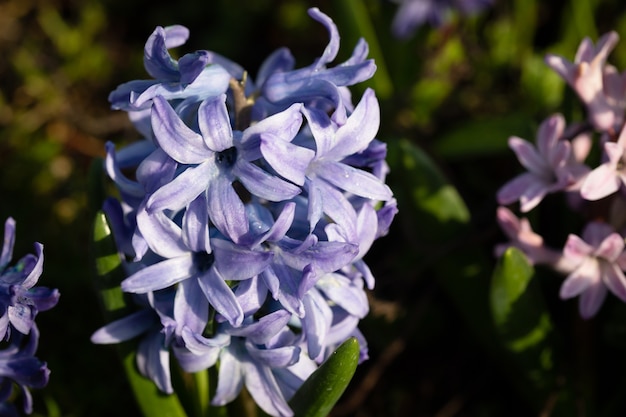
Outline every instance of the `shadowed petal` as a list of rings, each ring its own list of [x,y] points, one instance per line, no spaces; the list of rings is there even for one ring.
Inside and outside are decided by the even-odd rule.
[[[626,278],[623,272],[618,265],[611,263],[605,262],[602,266],[602,275],[604,284],[606,285],[611,292],[623,301],[626,302]]]
[[[275,202],[289,200],[297,195],[302,191],[299,187],[288,182],[280,178],[270,174],[252,163],[238,159],[233,169],[233,173],[238,177],[241,182],[250,193],[267,200]]]
[[[213,239],[213,247],[215,255],[215,264],[220,273],[227,280],[241,280],[250,278],[262,272],[270,263],[273,257],[273,253],[268,251],[254,251],[240,247],[222,239]]]
[[[215,394],[211,402],[212,405],[219,406],[224,405],[235,399],[242,389],[244,381],[243,376],[243,363],[229,351],[231,349],[224,349],[220,355],[220,362],[217,386]]]
[[[248,233],[249,226],[245,212],[245,207],[239,196],[234,189],[232,183],[227,179],[222,176],[217,176],[210,185],[207,191],[208,213],[210,220],[218,230],[235,242],[239,242],[242,237]]]
[[[198,277],[198,282],[202,291],[213,308],[228,320],[235,327],[240,326],[244,318],[243,311],[236,298],[232,290],[226,283],[224,279],[213,266],[206,272],[202,274]]]
[[[129,340],[148,330],[155,322],[154,318],[154,314],[151,310],[143,309],[118,320],[112,322],[101,328],[92,334],[90,341],[96,344],[114,344]]]
[[[607,294],[607,289],[601,281],[593,284],[581,295],[579,302],[579,310],[582,318],[589,319],[595,315],[601,306]]]
[[[243,366],[245,370],[244,374],[246,387],[250,394],[261,409],[270,415],[287,417],[294,415],[289,407],[269,367],[257,365],[255,361],[246,361]]]

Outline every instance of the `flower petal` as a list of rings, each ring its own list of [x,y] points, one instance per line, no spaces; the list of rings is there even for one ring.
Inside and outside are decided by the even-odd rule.
[[[122,291],[134,293],[145,293],[166,288],[176,283],[189,278],[195,273],[195,268],[193,264],[191,253],[190,254],[164,260],[141,269],[121,282]]]
[[[225,93],[215,98],[209,98],[202,102],[198,110],[198,119],[199,127],[205,142],[208,148],[215,152],[221,152],[233,146],[233,134],[227,108],[225,103],[226,97]]]
[[[581,196],[587,200],[593,201],[601,199],[616,192],[620,188],[621,181],[614,167],[607,163],[605,163],[592,170],[585,178],[581,187]]]
[[[178,162],[186,164],[198,164],[209,158],[213,153],[206,145],[201,135],[190,129],[180,118],[168,102],[162,96],[156,96],[153,100],[152,114],[151,118],[155,139],[161,148],[171,157]]]
[[[338,188],[362,197],[380,201],[385,201],[390,200],[393,196],[391,189],[379,179],[373,175],[365,171],[351,167],[342,163],[330,161],[317,161],[315,164],[315,174]]]
[[[217,312],[223,316],[235,327],[240,326],[244,318],[243,311],[236,298],[231,288],[227,285],[223,276],[218,273],[217,268],[213,267],[198,277],[198,282],[202,291],[211,305]]]

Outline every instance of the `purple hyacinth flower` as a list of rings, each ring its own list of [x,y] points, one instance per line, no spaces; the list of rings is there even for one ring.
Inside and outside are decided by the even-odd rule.
[[[294,136],[301,124],[301,116],[297,105],[268,118],[241,132],[232,130],[224,95],[217,98],[205,100],[198,110],[198,122],[200,133],[196,133],[184,123],[165,100],[159,97],[155,98],[153,109],[153,126],[157,143],[168,155],[179,163],[188,166],[176,178],[153,193],[148,199],[147,207],[150,212],[164,209],[179,210],[188,205],[201,194],[205,194],[210,221],[226,236],[237,242],[248,232],[243,202],[233,187],[234,181],[239,181],[252,195],[271,201],[280,201],[289,199],[300,193],[300,189],[252,163],[258,156],[251,142],[258,141],[258,137],[283,138],[288,141]]]
[[[612,227],[605,223],[592,222],[587,225],[583,232],[582,239],[576,235],[570,234],[563,250],[563,256],[575,265],[573,270],[567,277],[560,288],[560,295],[563,300],[580,295],[579,307],[581,316],[586,319],[595,315],[601,306],[607,294],[607,289],[626,303],[626,278],[623,271],[626,267],[626,256],[624,238],[617,233],[613,231]]]
[[[204,244],[200,247],[196,246],[197,242],[205,242],[205,237],[190,236],[185,238],[182,228],[176,224],[162,212],[148,213],[140,208],[137,217],[138,228],[153,252],[164,258],[159,262],[146,266],[124,280],[121,285],[124,291],[134,293],[143,293],[163,289],[187,279],[197,280],[202,291],[213,308],[234,325],[242,324],[243,311],[226,281],[239,281],[248,279],[262,272],[270,263],[273,256],[272,252],[248,250],[222,238],[211,239],[211,253],[207,252]],[[199,233],[205,232],[195,229]]]
[[[20,259],[14,266],[9,265],[12,257],[15,238],[15,222],[12,218],[8,218],[5,223],[4,243],[0,257],[0,306],[1,310],[0,323],[0,338],[8,337],[12,327],[22,334],[28,334],[34,323],[37,312],[49,310],[57,304],[59,297],[59,290],[36,286],[43,270],[43,244],[35,243],[35,254],[29,254]]]
[[[17,334],[10,339],[9,344],[0,351],[0,411],[7,410],[11,410],[15,411],[15,407],[8,403],[13,392],[14,385],[17,385],[23,397],[23,404],[22,409],[27,414],[32,414],[32,398],[28,388],[41,388],[47,385],[50,373],[46,363],[34,356],[37,349],[39,334],[37,327],[34,323],[28,335],[21,334]]]
[[[538,205],[546,194],[567,189],[575,184],[589,170],[576,160],[572,151],[570,142],[561,139],[565,125],[565,121],[562,115],[557,114],[547,119],[540,125],[537,135],[537,147],[533,147],[529,142],[517,137],[511,137],[508,144],[516,154],[520,162],[528,171],[507,182],[498,192],[497,197],[499,204],[506,205],[519,200],[521,212],[528,212]]]
[[[235,399],[245,385],[257,404],[267,413],[274,416],[292,416],[293,413],[288,404],[284,393],[275,374],[276,370],[289,368],[299,363],[301,348],[295,345],[298,340],[287,327],[291,315],[284,310],[279,310],[266,315],[255,321],[251,320],[236,328],[226,325],[220,330],[231,336],[230,344],[222,349],[219,356],[220,363],[217,389],[214,397],[211,401],[213,405],[224,405]],[[203,345],[209,340],[198,336],[198,350],[202,353]]]
[[[309,15],[314,19],[323,24],[329,32],[330,40],[323,53],[313,64],[307,67],[290,71],[275,72],[267,78],[262,88],[262,96],[270,102],[276,104],[302,102],[308,107],[313,107],[323,111],[333,111],[333,121],[341,125],[345,122],[346,112],[352,105],[344,98],[345,93],[344,88],[366,80],[372,77],[376,69],[374,61],[366,58],[368,51],[368,46],[364,40],[359,41],[353,52],[352,56],[345,62],[332,68],[327,68],[327,64],[333,61],[337,55],[340,41],[338,30],[332,19],[316,8],[310,8]]]
[[[178,60],[172,58],[168,50],[181,45],[185,43],[189,35],[188,28],[178,25],[164,28],[158,26],[146,42],[144,56],[144,66],[147,71],[155,80],[136,80],[121,85],[108,96],[113,108],[131,111],[137,111],[149,108],[154,97],[161,96],[168,100],[183,99],[194,101],[200,101],[205,98],[219,95],[227,90],[230,76],[226,70],[218,65],[209,65],[210,55],[207,51],[198,51],[194,53],[186,54]]]
[[[24,398],[23,410],[29,415],[32,411],[32,400],[28,388],[41,388],[47,384],[50,371],[45,363],[34,356],[38,345],[39,332],[34,320],[38,312],[48,310],[57,304],[59,297],[59,290],[36,286],[43,270],[43,245],[35,242],[35,254],[29,254],[23,257],[14,264],[11,264],[15,240],[16,225],[12,218],[8,218],[5,223],[3,244],[0,254],[0,309],[2,315],[0,319],[0,338],[4,341],[0,356],[0,410],[15,411],[15,407],[7,402],[12,395],[14,384],[19,388]]]
[[[378,102],[372,89],[367,89],[360,101],[344,125],[338,126],[325,113],[312,109],[303,109],[314,141],[315,155],[306,168],[304,186],[308,193],[309,201],[308,218],[312,230],[324,213],[345,229],[349,241],[356,239],[356,212],[344,194],[346,192],[356,196],[377,201],[389,201],[393,194],[387,185],[373,174],[349,165],[343,161],[354,154],[366,150],[377,133],[380,117]],[[289,177],[293,182],[298,178]]]

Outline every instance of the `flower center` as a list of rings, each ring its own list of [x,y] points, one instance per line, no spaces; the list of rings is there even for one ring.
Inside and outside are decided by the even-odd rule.
[[[212,253],[200,252],[195,252],[193,255],[193,263],[196,268],[201,272],[205,272],[210,269],[214,261],[214,256]]]
[[[218,165],[225,167],[231,167],[235,163],[237,155],[237,149],[234,147],[232,147],[227,149],[216,154],[215,159]]]

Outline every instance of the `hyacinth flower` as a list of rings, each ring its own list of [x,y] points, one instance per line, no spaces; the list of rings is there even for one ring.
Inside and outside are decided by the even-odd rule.
[[[150,108],[152,98],[159,96],[164,97],[169,100],[184,99],[198,101],[205,97],[215,96],[227,90],[230,76],[222,66],[208,65],[211,57],[207,51],[198,51],[184,55],[178,60],[173,59],[168,50],[183,45],[189,37],[189,30],[180,24],[164,28],[158,26],[146,42],[144,57],[144,67],[153,80],[137,80],[122,84],[110,94],[109,98],[112,108],[137,111]]]
[[[624,239],[618,233],[614,232],[611,226],[605,223],[591,222],[585,228],[581,238],[570,233],[563,251],[563,255],[574,267],[561,286],[560,293],[561,298],[566,299],[580,296],[579,309],[582,317],[588,319],[596,314],[606,297],[608,290],[626,303],[626,278],[623,271],[626,267],[626,254],[624,250]]]
[[[15,406],[9,403],[15,383],[23,395],[23,411],[29,415],[32,411],[32,399],[28,388],[42,388],[47,384],[50,372],[46,364],[35,356],[39,338],[39,332],[35,323],[35,318],[40,311],[45,311],[55,306],[59,298],[59,290],[36,286],[43,271],[43,244],[35,243],[35,254],[28,254],[12,265],[12,260],[15,241],[16,223],[11,217],[5,221],[3,246],[0,255],[0,301],[2,305],[2,315],[0,319],[0,331],[3,342],[0,352],[0,409],[8,415],[18,415]]]
[[[614,130],[623,122],[624,102],[623,97],[626,85],[624,81],[626,74],[618,74],[614,67],[606,64],[607,57],[619,40],[618,34],[612,31],[602,36],[595,46],[589,38],[585,38],[581,43],[575,56],[574,63],[562,57],[552,54],[546,55],[545,62],[563,78],[577,94],[587,109],[588,113],[587,117],[590,123],[597,129],[601,131],[609,131]]]
[[[515,153],[519,161],[528,171],[507,182],[498,192],[497,197],[499,204],[506,205],[519,200],[521,212],[528,212],[538,205],[547,194],[569,189],[575,185],[588,170],[585,166],[577,161],[572,151],[572,147],[569,141],[561,139],[566,124],[563,116],[557,114],[545,120],[538,129],[536,148],[526,141],[517,137],[510,137],[509,146]]]
[[[114,108],[127,111],[144,139],[124,150],[107,143],[106,172],[120,191],[121,202],[107,200],[104,208],[114,233],[125,276],[120,283],[122,291],[135,295],[138,309],[94,332],[94,343],[115,343],[138,338],[138,370],[166,393],[176,393],[169,370],[172,353],[182,371],[196,374],[218,365],[217,393],[211,401],[219,406],[233,401],[244,385],[260,408],[272,415],[293,415],[288,400],[312,373],[323,366],[335,348],[351,337],[359,341],[359,359],[367,359],[367,344],[357,325],[369,310],[365,289],[374,287],[374,278],[363,258],[375,240],[385,235],[398,208],[386,181],[385,144],[375,139],[380,119],[378,102],[373,90],[367,89],[355,107],[347,87],[371,77],[376,67],[367,57],[367,43],[360,41],[348,61],[332,68],[326,66],[335,59],[339,46],[338,30],[330,18],[314,8],[308,13],[328,29],[331,39],[321,57],[308,67],[294,70],[294,61],[287,49],[280,49],[264,62],[255,86],[239,65],[212,52],[197,52],[186,59],[190,67],[172,59],[167,49],[184,41],[188,35],[178,27],[158,29],[151,36],[144,51],[146,68],[153,79],[145,90],[125,94],[129,86],[144,86],[130,81],[110,96]],[[223,71],[232,77],[225,88],[219,76],[205,89],[190,75],[204,73],[200,61],[216,75]],[[179,78],[190,78],[186,88]]]
[[[624,172],[624,157],[626,142],[626,129],[623,128],[617,141],[618,142],[604,141],[604,151],[606,162],[602,163],[588,174],[583,181],[581,189],[581,196],[587,200],[598,200],[617,192],[626,181],[626,172]]]
[[[445,20],[447,14],[452,10],[457,10],[465,14],[473,14],[491,5],[494,0],[394,0],[399,6],[392,23],[392,33],[398,38],[405,39],[411,36],[417,28],[426,23],[436,26],[440,26]]]
[[[273,104],[288,105],[295,102],[302,102],[308,107],[318,109],[322,111],[332,111],[332,120],[341,125],[346,121],[346,111],[351,110],[351,102],[344,96],[349,96],[349,92],[346,87],[362,82],[372,77],[376,69],[374,61],[366,58],[368,51],[367,43],[361,39],[355,48],[352,55],[347,61],[332,68],[327,67],[336,57],[339,50],[340,38],[337,28],[332,19],[316,8],[310,8],[309,15],[314,19],[323,24],[329,32],[330,40],[323,53],[314,63],[307,67],[288,71],[274,71],[263,84],[261,92],[262,96]]]

